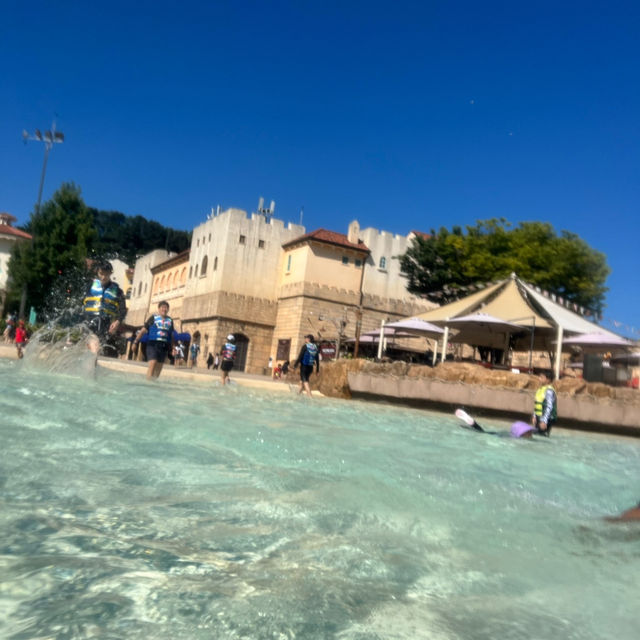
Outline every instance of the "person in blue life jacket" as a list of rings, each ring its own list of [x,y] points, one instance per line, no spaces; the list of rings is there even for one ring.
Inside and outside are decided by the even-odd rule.
[[[83,316],[90,329],[98,339],[89,343],[89,348],[97,353],[102,348],[104,354],[116,358],[118,354],[115,344],[115,339],[122,327],[127,310],[125,296],[119,285],[111,280],[113,269],[111,263],[105,261],[98,264],[96,277],[92,282],[83,301]]]
[[[306,391],[308,396],[312,398],[309,382],[315,363],[317,375],[319,372],[319,351],[318,347],[315,343],[313,334],[305,335],[305,342],[302,346],[298,357],[293,366],[294,371],[300,364],[300,388],[298,393],[301,394]]]
[[[546,372],[540,373],[540,386],[535,393],[534,404],[534,409],[531,424],[535,429],[537,434],[549,437],[553,425],[557,417],[557,396],[554,388],[552,385],[550,375]]]
[[[168,354],[173,347],[174,326],[172,318],[168,316],[169,308],[169,303],[165,301],[161,301],[158,305],[158,313],[150,316],[143,327],[139,330],[134,341],[134,345],[137,345],[142,337],[148,333],[149,336],[146,349],[146,353],[148,362],[147,379],[149,380],[158,378],[163,368],[164,362]]]
[[[229,334],[226,341],[221,350],[221,362],[220,366],[221,372],[221,385],[230,384],[229,372],[233,369],[236,352],[235,336],[233,334]]]

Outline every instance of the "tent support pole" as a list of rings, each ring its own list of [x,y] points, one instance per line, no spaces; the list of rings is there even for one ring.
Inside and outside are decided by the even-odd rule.
[[[555,361],[555,372],[554,379],[559,381],[560,377],[560,370],[562,354],[563,329],[561,325],[558,325],[557,330],[556,354]]]
[[[386,321],[382,320],[380,330],[378,349],[377,357],[379,361],[382,357],[383,348],[384,344],[383,340],[384,338],[384,330],[385,322]]]
[[[449,332],[449,328],[448,325],[445,325],[443,338],[442,355],[442,361],[443,363],[446,359],[446,353],[448,341]]]

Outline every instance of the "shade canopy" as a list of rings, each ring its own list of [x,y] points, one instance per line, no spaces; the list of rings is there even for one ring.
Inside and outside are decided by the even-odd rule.
[[[416,334],[390,330],[386,330],[386,326],[383,338],[386,339],[392,338],[390,339],[400,338],[404,339],[408,338],[411,339],[421,337]],[[363,344],[367,344],[378,343],[380,339],[380,330],[376,330],[361,334],[359,342]],[[343,342],[350,343],[355,342],[355,338],[348,338]]]
[[[427,321],[426,321],[416,317],[389,323],[384,326],[385,330],[390,329],[396,332],[404,332],[415,335],[437,338],[444,333],[443,329]]]
[[[514,323],[506,321],[486,313],[477,312],[472,314],[451,318],[445,321],[446,326],[463,331],[471,330],[476,331],[481,330],[488,333],[512,333],[523,330],[523,327]]]
[[[562,344],[576,346],[599,347],[607,348],[610,347],[632,347],[633,343],[619,336],[610,334],[606,334],[599,332],[594,332],[579,335],[564,339]]]

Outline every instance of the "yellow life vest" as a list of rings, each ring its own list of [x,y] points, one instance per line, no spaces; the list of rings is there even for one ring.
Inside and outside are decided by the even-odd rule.
[[[535,395],[535,405],[534,412],[536,416],[541,417],[544,411],[544,404],[547,390],[550,389],[554,391],[554,401],[553,406],[550,417],[555,420],[557,416],[557,403],[555,399],[556,396],[554,387],[550,384],[544,385],[538,388]]]

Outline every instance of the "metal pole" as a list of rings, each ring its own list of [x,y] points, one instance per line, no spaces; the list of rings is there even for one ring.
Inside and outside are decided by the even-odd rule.
[[[41,203],[49,153],[54,143],[62,143],[64,140],[64,135],[60,132],[56,132],[56,124],[54,120],[50,131],[44,133],[44,137],[38,129],[35,134],[30,136],[27,131],[23,131],[23,139],[26,145],[28,139],[44,142],[45,146],[45,150],[37,201],[35,212],[37,216],[40,213]],[[22,287],[19,311],[19,317],[23,319],[26,305],[27,293],[27,284],[25,281]],[[32,232],[31,237],[31,246],[33,249],[34,241],[34,236]]]

